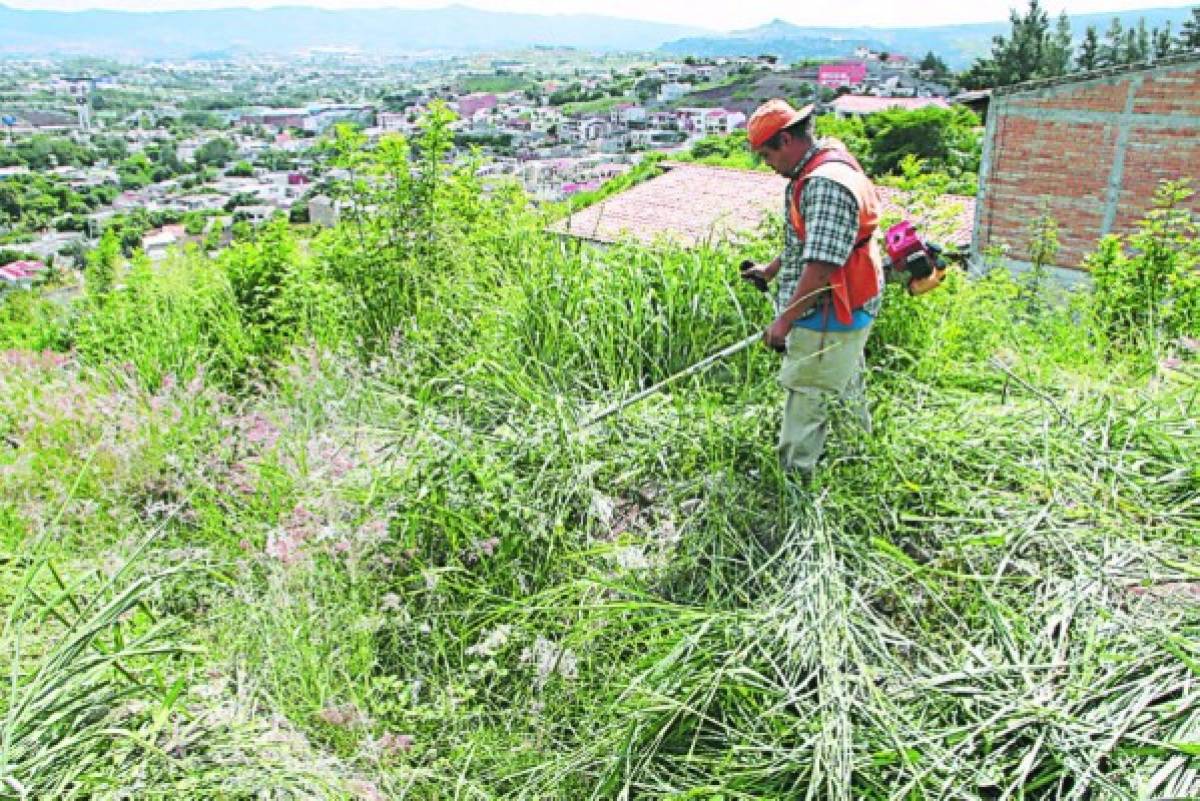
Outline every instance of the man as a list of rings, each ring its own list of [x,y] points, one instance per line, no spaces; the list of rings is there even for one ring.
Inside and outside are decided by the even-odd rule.
[[[789,178],[785,206],[785,242],[782,254],[767,265],[750,266],[741,273],[745,279],[758,283],[779,279],[776,301],[777,317],[764,334],[765,345],[784,352],[779,381],[787,392],[778,450],[783,468],[810,478],[824,450],[832,406],[846,409],[867,433],[871,423],[864,392],[864,348],[881,303],[883,282],[881,260],[872,240],[879,218],[879,200],[874,186],[839,142],[816,142],[812,136],[812,105],[796,110],[780,98],[765,102],[748,121],[748,138],[751,149],[779,174]]]

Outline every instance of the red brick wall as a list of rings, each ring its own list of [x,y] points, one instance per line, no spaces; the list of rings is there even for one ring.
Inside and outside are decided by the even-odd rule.
[[[1027,263],[1030,222],[1046,212],[1059,224],[1058,266],[1078,269],[1104,233],[1128,233],[1151,207],[1160,180],[1190,178],[1198,193],[1190,203],[1200,213],[1200,58],[1120,74],[996,95],[990,107],[976,223],[974,250],[976,255],[997,244],[1007,245],[1009,259]]]

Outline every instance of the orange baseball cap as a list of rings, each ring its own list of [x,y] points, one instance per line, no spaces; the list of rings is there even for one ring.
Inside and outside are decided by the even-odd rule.
[[[798,110],[794,109],[786,100],[775,98],[765,102],[754,112],[747,125],[749,143],[754,149],[759,147],[778,132],[809,117],[815,108],[812,103]]]

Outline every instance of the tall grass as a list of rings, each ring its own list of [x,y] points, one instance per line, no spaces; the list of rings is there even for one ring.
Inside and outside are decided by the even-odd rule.
[[[438,143],[392,143],[378,161],[347,139],[340,157],[364,175],[363,213],[307,244],[269,231],[216,264],[192,255],[151,271],[142,267],[74,322],[75,361],[23,355],[0,372],[0,472],[14,492],[0,501],[1,593],[7,604],[0,797],[551,799],[1140,799],[1200,796],[1196,531],[1200,531],[1200,439],[1194,342],[1181,336],[1169,353],[1116,345],[1083,294],[1056,305],[1028,302],[1028,287],[1000,272],[916,299],[891,290],[868,353],[876,431],[869,439],[837,426],[827,462],[809,488],[780,475],[772,449],[780,412],[773,353],[754,349],[586,431],[587,414],[752,332],[768,321],[767,303],[733,274],[740,249],[580,248],[543,233],[545,220],[510,193],[483,197],[467,177],[448,177],[426,161]],[[154,524],[162,531],[141,549],[128,533]],[[256,294],[253,274],[279,283]]]

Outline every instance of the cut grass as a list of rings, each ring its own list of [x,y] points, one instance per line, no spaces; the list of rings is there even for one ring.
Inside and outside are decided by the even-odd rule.
[[[139,317],[124,297],[79,331],[125,331],[105,348],[83,349],[81,365],[20,361],[0,377],[3,475],[11,497],[0,518],[11,553],[0,564],[7,607],[0,797],[626,799],[1143,799],[1200,795],[1196,531],[1200,531],[1200,437],[1195,360],[1158,366],[1155,353],[1109,350],[1088,323],[1086,302],[1032,312],[1020,285],[1000,275],[972,283],[955,278],[931,297],[889,296],[870,349],[873,436],[839,426],[814,486],[800,489],[779,472],[772,450],[779,403],[772,353],[752,349],[584,432],[577,425],[595,411],[692,363],[762,325],[765,302],[731,274],[739,250],[575,250],[541,233],[544,222],[505,198],[481,201],[453,185],[434,203],[436,271],[368,219],[328,233],[311,252],[338,265],[282,271],[312,304],[350,286],[319,281],[364,266],[360,285],[389,298],[312,332],[337,311],[280,317],[329,347],[295,349],[275,365],[252,354],[219,275],[182,260],[139,295],[153,306]],[[162,534],[138,551],[129,534],[158,526]],[[355,349],[352,331],[390,332]],[[196,321],[217,309],[215,330]]]

